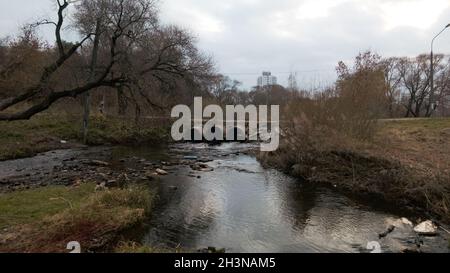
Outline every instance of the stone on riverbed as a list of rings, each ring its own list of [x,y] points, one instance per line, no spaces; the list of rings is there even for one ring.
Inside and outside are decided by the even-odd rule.
[[[409,230],[413,228],[414,227],[413,223],[406,218],[401,218],[399,219],[389,219],[388,218],[387,223],[390,227],[391,225],[395,227],[396,228],[404,229],[405,230]]]
[[[151,180],[149,181],[154,181],[159,179],[159,177],[158,173],[154,172],[147,172],[145,175],[146,179]]]
[[[412,222],[406,218],[401,218],[402,224],[412,227],[414,226]]]
[[[88,165],[103,167],[108,167],[111,165],[108,163],[103,161],[97,160],[93,160],[87,163],[90,164]]]
[[[408,248],[404,248],[402,251],[402,253],[407,254],[416,254],[421,253],[420,248],[416,247],[406,247]]]
[[[99,184],[95,187],[95,191],[97,192],[99,191],[103,191],[107,190],[106,183],[104,182],[100,184]]]
[[[210,172],[214,171],[214,168],[211,167],[204,163],[197,163],[192,165],[191,164],[191,169],[195,171]]]
[[[198,252],[204,254],[221,254],[226,253],[226,250],[224,248],[218,249],[215,247],[209,247],[207,248],[199,249]]]
[[[106,186],[109,188],[115,188],[120,187],[120,186],[117,180],[111,179],[113,180],[109,180],[106,182]]]
[[[393,237],[403,237],[414,236],[413,225],[411,221],[410,222],[407,218],[403,218],[397,219],[390,218],[386,219],[386,229],[384,232],[379,234],[379,239],[385,238],[392,234],[393,233],[395,233]]]
[[[200,163],[206,163],[214,161],[210,158],[201,158],[196,161]]]
[[[385,232],[379,234],[379,238],[381,239],[386,237],[390,234],[395,230],[396,226],[392,225],[390,225]]]
[[[156,173],[159,175],[164,175],[162,176],[167,175],[168,175],[168,172],[159,168],[157,170],[156,168]]]
[[[437,234],[438,227],[431,221],[425,221],[415,227],[414,226],[414,231],[420,235],[429,236],[436,236]]]

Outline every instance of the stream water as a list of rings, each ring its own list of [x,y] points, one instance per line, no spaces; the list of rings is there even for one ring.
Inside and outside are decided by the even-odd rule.
[[[0,181],[5,184],[17,173],[41,179],[32,172],[55,175],[59,173],[50,170],[61,167],[65,161],[98,158],[120,165],[125,164],[123,158],[141,158],[153,162],[189,159],[204,159],[210,170],[193,171],[189,163],[173,165],[165,168],[170,173],[158,180],[159,198],[149,223],[149,227],[142,239],[142,243],[153,247],[168,248],[178,247],[195,250],[208,247],[225,248],[227,252],[309,252],[368,252],[366,247],[369,242],[375,241],[379,243],[383,252],[399,252],[406,247],[414,246],[418,241],[423,241],[422,250],[426,252],[448,252],[447,235],[442,233],[438,236],[419,238],[409,229],[398,228],[386,238],[380,240],[378,235],[386,230],[389,224],[402,217],[408,217],[412,222],[416,219],[403,213],[398,210],[360,202],[339,193],[334,189],[325,188],[304,183],[274,170],[264,169],[254,157],[243,152],[251,148],[248,144],[227,143],[213,147],[206,144],[181,144],[163,148],[144,147],[134,148],[92,148],[81,150],[68,150],[45,153],[33,158],[12,161],[0,162]],[[136,168],[134,165],[121,167]]]
[[[160,200],[151,220],[150,227],[143,240],[144,244],[155,247],[181,247],[187,249],[200,249],[208,247],[225,248],[227,252],[248,252],[252,253],[269,252],[368,252],[367,243],[375,241],[379,243],[383,252],[400,252],[406,247],[414,246],[418,240],[411,229],[397,229],[387,238],[380,240],[378,236],[385,231],[387,227],[397,219],[407,216],[396,211],[371,205],[362,204],[329,188],[312,186],[274,170],[264,169],[254,157],[240,152],[249,149],[247,144],[228,143],[217,146],[210,146],[206,144],[182,144],[171,147],[170,157],[180,157],[184,156],[213,159],[207,164],[214,169],[208,172],[193,172],[189,165],[175,167],[160,182]],[[444,237],[419,238],[425,242],[421,250],[435,252],[448,252],[448,244]],[[127,152],[154,160],[155,151],[140,149]],[[167,153],[156,153],[160,155],[159,160],[166,160]]]

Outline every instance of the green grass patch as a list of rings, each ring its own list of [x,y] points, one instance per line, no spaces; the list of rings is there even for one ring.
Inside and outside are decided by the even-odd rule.
[[[25,191],[9,193],[0,195],[0,229],[4,229],[10,227],[22,224],[28,224],[36,221],[41,220],[45,217],[54,215],[64,210],[73,207],[78,207],[84,199],[94,192],[95,186],[94,184],[83,184],[77,188],[73,188],[61,186],[53,186]]]
[[[37,190],[30,190],[2,195],[0,203],[0,209],[5,218],[2,222],[5,228],[0,232],[0,252],[42,253],[66,252],[67,242],[74,241],[80,242],[83,251],[100,251],[114,242],[120,233],[144,221],[151,211],[155,195],[147,186],[132,186],[122,189],[112,189],[100,192],[95,192],[93,184],[86,184],[76,188],[48,187]]]
[[[81,117],[66,115],[41,114],[36,116],[31,119],[26,121],[4,122],[0,122],[0,157],[0,161],[4,160],[21,158],[32,156],[38,153],[58,149],[68,148],[82,141]],[[156,143],[163,142],[168,139],[168,128],[156,128],[149,124],[141,124],[138,126],[128,120],[119,118],[107,118],[92,116],[91,119],[88,134],[88,143],[92,145],[115,144]],[[61,143],[61,140],[69,141],[69,144]]]

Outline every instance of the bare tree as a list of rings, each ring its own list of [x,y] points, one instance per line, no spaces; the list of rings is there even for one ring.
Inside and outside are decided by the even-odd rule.
[[[436,91],[438,104],[437,107],[439,111],[441,116],[447,116],[449,112],[450,108],[450,59],[447,59],[447,63],[442,70],[437,76],[437,77],[435,81],[435,89]]]
[[[120,37],[123,36],[124,30],[122,26],[118,26],[110,39],[109,45],[110,49],[109,59],[104,69],[96,76],[94,80],[86,81],[81,85],[69,89],[59,90],[55,90],[52,86],[50,81],[55,74],[75,55],[82,45],[86,43],[93,35],[93,33],[89,33],[71,47],[66,48],[65,44],[62,39],[61,31],[65,22],[64,13],[70,4],[68,0],[57,0],[58,10],[58,20],[55,22],[46,21],[41,23],[54,25],[57,51],[57,58],[53,60],[44,68],[39,80],[19,95],[9,97],[0,101],[0,120],[5,120],[10,121],[15,120],[28,119],[38,113],[46,110],[55,102],[65,97],[75,97],[98,87],[105,86],[113,86],[126,80],[124,75],[115,76],[110,75],[118,54],[116,50],[117,43]],[[5,113],[4,111],[12,107],[39,96],[42,99],[21,110],[14,112]]]
[[[413,59],[403,58],[400,60],[398,68],[402,81],[402,86],[406,89],[408,96],[407,102],[403,105],[407,109],[406,117],[418,117],[422,116],[430,117],[435,109],[432,109],[430,99],[430,71],[429,67],[430,57],[427,55],[421,55]],[[442,64],[443,55],[435,55],[435,63],[436,75],[440,74],[443,68]]]
[[[394,117],[396,112],[395,110],[400,100],[401,87],[402,79],[399,72],[398,67],[399,59],[394,57],[389,58],[381,60],[381,65],[384,71],[384,75],[386,84],[386,90],[385,95],[387,100],[388,106],[388,113],[390,118]]]
[[[56,22],[45,20],[35,25],[53,25],[55,29],[56,44],[54,57],[47,63],[38,80],[20,92],[0,100],[0,120],[10,121],[15,120],[28,119],[37,114],[48,109],[51,105],[63,98],[80,96],[98,88],[119,92],[127,101],[134,101],[137,113],[140,108],[141,102],[145,101],[152,107],[163,107],[153,100],[151,91],[157,82],[161,85],[174,82],[178,77],[196,81],[211,74],[213,64],[210,58],[201,54],[195,46],[195,39],[185,31],[173,26],[161,26],[157,19],[157,11],[154,0],[98,0],[94,1],[82,0],[76,7],[75,25],[82,37],[79,41],[70,45],[64,42],[61,31],[66,24],[65,15],[71,2],[67,0],[55,0],[58,8]],[[71,86],[54,84],[53,79],[58,76],[70,77],[70,73],[64,74],[67,64],[79,55],[86,60],[77,73],[84,76]],[[86,111],[85,120],[87,120],[89,111]],[[11,111],[13,107],[20,110]]]
[[[335,119],[341,119],[339,123],[343,130],[352,135],[363,137],[371,137],[371,130],[376,120],[384,116],[386,108],[386,85],[384,69],[381,63],[381,57],[377,54],[367,51],[358,55],[355,60],[353,67],[351,69],[341,61],[337,67],[338,77],[336,88],[337,97],[336,102],[337,112],[340,112],[341,116]]]
[[[32,29],[23,27],[20,34],[17,38],[9,38],[3,39],[0,43],[0,99],[4,99],[8,97],[16,94],[17,90],[20,90],[39,79],[39,71],[43,68],[42,63],[45,63],[48,56],[48,51],[44,43],[39,40]]]
[[[211,87],[210,88],[212,93],[218,101],[222,104],[237,104],[239,99],[238,96],[239,91],[239,87],[242,83],[236,80],[232,80],[230,77],[219,74],[214,77],[211,83]]]

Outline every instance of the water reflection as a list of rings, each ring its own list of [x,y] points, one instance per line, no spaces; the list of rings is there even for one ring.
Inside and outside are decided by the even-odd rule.
[[[188,176],[192,171],[189,166],[181,166],[160,182],[160,202],[150,223],[151,228],[144,238],[144,243],[152,246],[167,247],[181,247],[187,249],[198,249],[210,246],[227,249],[228,252],[248,252],[253,253],[278,252],[359,252],[364,250],[368,242],[378,240],[378,234],[384,231],[388,219],[400,217],[393,214],[379,211],[358,203],[329,189],[309,186],[279,172],[262,168],[255,158],[238,152],[244,148],[237,144],[227,144],[211,147],[204,144],[182,144],[171,149],[172,156],[193,155],[215,159],[209,165],[214,168],[214,172],[200,172],[196,173],[200,178]],[[384,251],[399,252],[401,246],[386,242],[382,243]],[[446,250],[445,243],[437,246],[433,251]],[[178,190],[173,190],[174,185]]]
[[[1,162],[0,167],[0,184],[15,176],[29,174],[30,180],[41,181],[44,173],[59,175],[58,171],[53,171],[54,167],[62,166],[73,159],[80,161],[94,159],[105,160],[120,168],[128,168],[142,173],[141,166],[131,166],[136,160],[123,160],[132,157],[139,161],[143,158],[159,165],[161,161],[180,161],[186,156],[205,160],[215,170],[211,172],[193,172],[189,164],[172,166],[169,174],[159,182],[159,201],[150,220],[150,228],[143,239],[144,243],[154,247],[180,247],[194,250],[210,246],[224,248],[229,252],[364,252],[368,241],[378,241],[378,234],[386,230],[387,222],[407,215],[375,205],[368,206],[348,198],[330,189],[313,186],[307,183],[303,183],[276,171],[263,169],[254,157],[243,154],[241,151],[254,147],[252,145],[227,143],[219,146],[210,146],[206,144],[182,144],[171,147],[152,147],[148,146],[132,148],[119,147],[113,148],[102,147],[55,151],[42,154],[32,158]],[[405,247],[415,243],[415,234],[398,232],[397,230],[387,238],[380,240],[384,252],[399,252]],[[432,238],[423,238],[425,245],[421,249],[427,252],[448,252],[448,242],[443,235]]]

